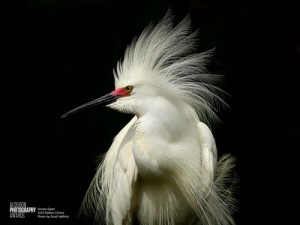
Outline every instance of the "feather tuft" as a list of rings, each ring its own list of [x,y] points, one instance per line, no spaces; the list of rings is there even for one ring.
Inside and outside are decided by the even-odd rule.
[[[140,79],[148,79],[160,84],[164,87],[168,87],[181,98],[181,99],[195,110],[202,121],[210,122],[218,119],[216,112],[222,107],[229,107],[222,98],[226,93],[214,85],[219,78],[220,75],[210,74],[205,67],[214,53],[215,49],[200,53],[196,53],[198,36],[198,31],[192,31],[190,16],[186,16],[178,25],[174,26],[174,18],[170,10],[164,17],[155,27],[152,24],[145,28],[139,38],[134,40],[127,48],[123,60],[118,62],[116,70],[113,71],[115,79],[115,87],[121,87],[133,80]]]

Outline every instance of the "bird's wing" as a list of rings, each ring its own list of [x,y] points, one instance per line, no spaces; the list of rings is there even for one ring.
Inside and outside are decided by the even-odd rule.
[[[131,207],[132,188],[131,185],[136,176],[136,167],[131,150],[134,133],[134,125],[138,118],[134,117],[118,134],[115,138],[111,146],[105,155],[103,162],[100,165],[84,199],[81,210],[83,213],[88,214],[91,212],[95,214],[95,220],[103,220],[105,217],[107,224],[121,224],[122,221],[129,220],[128,213]],[[111,218],[113,214],[115,218]]]
[[[131,224],[132,201],[133,195],[134,185],[137,178],[137,169],[136,164],[133,157],[132,150],[132,145],[135,129],[134,123],[137,121],[136,116],[128,125],[128,129],[120,132],[117,137],[115,141],[118,143],[112,145],[111,150],[117,151],[116,157],[110,159],[113,163],[112,167],[105,168],[108,170],[112,170],[111,172],[109,192],[109,201],[111,205],[109,207],[111,212],[113,224]]]
[[[198,130],[200,142],[201,156],[201,161],[202,167],[204,171],[204,179],[206,179],[208,184],[210,184],[207,186],[211,186],[213,184],[215,169],[216,171],[217,157],[217,151],[216,147],[215,140],[210,129],[209,129],[207,125],[201,122],[198,122],[197,127],[198,125]]]
[[[215,214],[216,208],[220,206],[214,188],[214,177],[216,172],[217,162],[217,153],[215,141],[211,131],[208,126],[201,122],[197,120],[197,131],[198,135],[200,156],[196,161],[200,164],[197,168],[188,170],[189,172],[185,177],[193,176],[197,179],[185,179],[185,182],[180,183],[182,191],[193,210],[189,216],[188,216],[185,224],[190,225],[198,225],[202,224],[213,225],[221,225],[216,222],[217,215]]]
[[[112,144],[106,154],[103,162],[101,166],[104,170],[103,172],[102,170],[102,177],[105,181],[109,181],[111,178],[112,173],[115,166],[116,160],[119,156],[120,152],[124,152],[122,151],[124,148],[126,153],[126,147],[128,150],[131,144],[132,144],[132,140],[134,135],[134,125],[137,120],[137,117],[133,117],[133,118],[116,136]],[[109,185],[109,183],[106,184]]]
[[[209,188],[203,201],[198,202],[201,204],[200,211],[196,210],[194,214],[191,215],[190,220],[192,225],[208,224],[221,225],[235,225],[231,214],[235,207],[235,202],[232,191],[236,183],[233,174],[234,160],[235,159],[228,155],[223,156],[218,162],[217,159],[217,151],[214,138],[209,128],[204,123],[200,122],[198,124],[198,130],[200,142],[201,158],[202,167],[204,171],[201,175],[205,182],[203,185]]]

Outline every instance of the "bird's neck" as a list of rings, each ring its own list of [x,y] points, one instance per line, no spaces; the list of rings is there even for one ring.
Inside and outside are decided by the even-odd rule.
[[[136,125],[136,129],[139,135],[158,135],[167,140],[175,140],[184,133],[186,128],[191,121],[191,117],[195,118],[196,114],[191,110],[183,109],[183,107],[175,106],[171,103],[166,101],[164,104],[160,104],[159,107],[152,105],[151,109],[140,115],[138,115],[138,120]]]
[[[169,173],[170,166],[169,157],[168,155],[175,151],[173,154],[177,154],[181,149],[187,147],[185,143],[191,143],[196,139],[195,135],[197,135],[195,119],[193,116],[193,110],[189,110],[185,107],[181,107],[177,104],[176,106],[170,102],[165,101],[164,104],[159,103],[159,107],[155,107],[156,105],[152,105],[151,109],[147,111],[143,114],[138,116],[138,119],[135,125],[135,134],[133,142],[133,156],[139,173],[143,179],[150,179],[160,177],[162,178]]]

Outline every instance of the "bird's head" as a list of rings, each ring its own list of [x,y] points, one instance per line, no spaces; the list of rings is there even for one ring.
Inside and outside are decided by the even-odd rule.
[[[205,70],[205,65],[211,55],[211,51],[200,53],[195,53],[197,38],[197,32],[191,32],[191,22],[188,16],[180,22],[177,26],[173,26],[173,17],[169,12],[155,27],[149,26],[145,29],[138,39],[134,40],[131,45],[127,47],[123,60],[118,63],[115,71],[113,71],[115,80],[115,90],[104,96],[76,108],[63,115],[65,117],[78,111],[97,105],[104,105],[122,112],[134,114],[138,116],[150,110],[163,106],[167,103],[174,102],[173,107],[182,103],[189,106],[194,109],[202,119],[209,120],[217,117],[214,111],[220,103],[226,104],[220,97],[221,90],[213,85],[217,76],[209,73]]]
[[[134,95],[134,86],[130,85],[128,85],[124,87],[117,88],[113,91],[99,98],[84,104],[71,110],[63,115],[62,118],[64,118],[70,115],[86,109],[89,108],[96,106],[107,106],[111,108],[126,112],[130,112],[132,108],[132,104],[127,104],[132,102],[132,95]]]
[[[173,91],[168,91],[167,83],[163,84],[163,80],[155,79],[148,79],[142,76],[141,75],[140,79],[130,80],[126,80],[126,82],[119,83],[116,77],[116,86],[114,90],[107,94],[99,98],[84,104],[71,110],[63,115],[62,118],[66,117],[77,112],[96,106],[105,106],[121,112],[126,113],[134,114],[138,116],[142,115],[147,112],[154,108],[158,108],[163,103],[163,99],[170,99],[175,98],[175,93],[173,92],[172,96],[167,96]]]

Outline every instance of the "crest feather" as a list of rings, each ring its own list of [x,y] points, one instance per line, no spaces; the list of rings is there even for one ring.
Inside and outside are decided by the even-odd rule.
[[[114,69],[115,85],[117,87],[125,86],[129,80],[133,80],[143,76],[148,79],[154,79],[155,76],[166,85],[173,87],[182,98],[184,102],[191,106],[197,113],[201,119],[207,122],[218,118],[215,112],[222,106],[227,106],[222,97],[226,93],[213,84],[218,80],[219,76],[214,74],[210,74],[206,69],[206,65],[214,51],[214,49],[199,53],[196,52],[197,48],[198,32],[191,29],[191,20],[189,15],[184,18],[180,23],[174,26],[174,18],[170,10],[169,10],[163,19],[155,26],[151,24],[143,31],[139,38],[133,40],[133,42],[127,47],[123,61],[118,62],[116,72]]]

